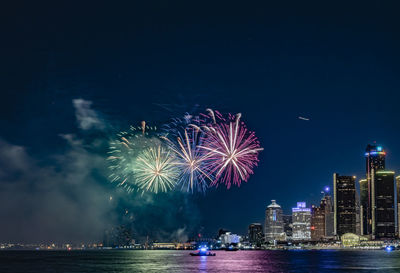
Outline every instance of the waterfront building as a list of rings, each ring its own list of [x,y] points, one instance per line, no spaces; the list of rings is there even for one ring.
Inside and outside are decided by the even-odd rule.
[[[356,234],[358,235],[362,235],[361,232],[361,220],[360,203],[359,196],[356,191]]]
[[[398,236],[400,237],[400,204],[400,176],[397,176],[396,179],[396,190],[397,204],[396,208],[397,212],[397,220],[396,231]]]
[[[368,214],[369,203],[368,184],[368,180],[366,179],[362,179],[359,181],[360,191],[360,234],[363,235],[367,235],[368,233]]]
[[[220,236],[221,246],[223,247],[227,247],[233,244],[235,245],[240,243],[241,238],[240,236],[236,234],[232,234],[231,232],[226,232],[228,233],[223,234]]]
[[[359,185],[363,187],[363,191],[364,197],[361,198],[361,206],[363,206],[362,229],[363,234],[373,234],[372,227],[373,217],[375,217],[372,212],[373,209],[372,204],[373,200],[372,195],[372,173],[380,170],[385,170],[385,163],[386,153],[382,147],[382,146],[374,144],[368,144],[366,148],[365,156],[366,160],[366,181],[361,183],[366,183],[366,185]],[[367,188],[367,196],[365,196],[365,188]],[[369,200],[366,203],[366,197]]]
[[[366,238],[353,233],[346,233],[341,236],[341,242],[344,247],[358,247],[361,245],[361,241],[365,241],[367,240]]]
[[[323,208],[312,205],[311,212],[311,240],[316,241],[322,241],[325,237],[325,209]]]
[[[335,172],[333,176],[334,188],[334,235],[340,236],[346,233],[356,233],[356,197],[355,176],[341,176]]]
[[[177,247],[178,246],[174,243],[153,243],[152,247],[154,248],[152,249],[176,249]]]
[[[293,234],[292,235],[292,239],[297,241],[302,240],[310,240],[311,238],[311,210],[310,208],[306,208],[306,203],[304,202],[297,202],[297,206],[296,208],[292,208],[292,216],[293,226],[292,230]]]
[[[326,238],[333,237],[334,235],[334,215],[332,199],[331,195],[329,193],[330,189],[329,187],[325,187],[324,193],[325,193],[322,199],[321,200],[320,207],[324,209],[325,223],[325,236]]]
[[[292,236],[292,215],[284,215],[282,216],[284,228],[284,233],[285,233],[287,238],[293,237]]]
[[[369,241],[368,236],[361,236],[354,234],[350,233],[346,233],[341,236],[341,242],[343,246],[343,247],[368,249],[381,249],[386,246],[386,245],[385,241],[379,240],[370,240]]]
[[[311,240],[315,241],[319,241],[330,238],[334,237],[334,228],[333,224],[334,220],[333,217],[334,213],[333,212],[332,199],[329,193],[329,187],[325,187],[324,191],[320,193],[324,194],[321,199],[319,207],[313,205],[311,211]]]
[[[259,223],[253,223],[249,225],[248,232],[248,237],[250,244],[260,247],[264,240],[263,229],[261,224]]]
[[[271,242],[285,240],[284,231],[283,221],[282,216],[283,214],[281,206],[276,203],[276,200],[271,200],[272,203],[267,207],[265,214],[265,241],[267,242]]]
[[[396,233],[395,228],[395,219],[396,215],[395,210],[395,199],[394,176],[394,171],[386,171],[380,170],[376,171],[372,170],[371,174],[372,186],[372,233],[375,238],[394,238]]]

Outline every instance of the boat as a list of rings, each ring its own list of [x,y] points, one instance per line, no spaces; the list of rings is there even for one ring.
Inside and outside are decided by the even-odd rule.
[[[191,256],[216,256],[216,254],[214,253],[208,252],[206,253],[199,252],[195,253],[190,253]]]
[[[194,253],[190,253],[191,256],[216,256],[216,254],[215,253],[211,253],[206,246],[201,246],[198,250],[198,251]]]
[[[239,249],[235,247],[231,246],[230,246],[226,248],[225,247],[225,251],[238,251]]]
[[[395,250],[395,246],[391,245],[389,245],[384,248],[387,252],[395,251],[393,250]]]

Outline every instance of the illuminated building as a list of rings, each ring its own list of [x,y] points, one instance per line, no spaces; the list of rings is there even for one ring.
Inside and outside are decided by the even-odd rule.
[[[293,240],[310,240],[311,238],[311,210],[310,208],[306,208],[306,203],[304,202],[297,202],[297,206],[296,208],[292,208],[292,219],[293,223],[292,232],[293,232],[292,237]]]
[[[263,232],[262,225],[259,223],[252,223],[254,224],[250,224],[248,230],[249,241],[252,245],[261,246],[264,240],[263,236]]]
[[[396,231],[398,236],[400,237],[400,227],[399,229],[400,223],[400,176],[397,176],[396,179],[396,184],[397,202],[397,207],[396,205],[397,213],[397,226]]]
[[[329,187],[325,187],[324,192],[325,193],[322,199],[321,200],[320,207],[325,209],[325,237],[333,237],[334,235],[334,213],[333,209],[332,198],[330,194],[329,195],[330,189]]]
[[[320,241],[324,239],[325,235],[325,209],[320,207],[317,207],[313,205],[311,209],[311,240],[316,241]]]
[[[340,236],[346,233],[356,233],[356,195],[355,176],[340,176],[335,172],[333,176],[334,188],[334,235]]]
[[[174,243],[153,243],[153,249],[176,249],[176,244]]]
[[[365,156],[366,160],[366,174],[368,194],[367,196],[368,200],[368,205],[365,201],[365,195],[364,200],[360,200],[363,207],[363,212],[362,210],[363,217],[362,222],[362,227],[363,234],[373,234],[372,227],[373,216],[372,211],[372,171],[385,170],[385,161],[386,153],[382,147],[378,145],[374,144],[368,144],[366,148]],[[365,188],[365,185],[362,186]]]
[[[330,238],[334,236],[334,230],[333,221],[334,223],[333,214],[334,216],[331,196],[329,194],[329,187],[325,187],[324,191],[322,192],[324,195],[321,199],[319,207],[313,205],[311,211],[311,240],[315,241],[319,241]]]
[[[272,203],[267,207],[265,214],[266,215],[265,220],[265,240],[266,242],[270,242],[282,240],[285,240],[284,232],[282,215],[282,211],[281,206],[277,204],[275,200],[271,200]]]
[[[361,220],[360,215],[361,217],[360,208],[360,203],[359,196],[356,190],[356,233],[357,235],[361,235]]]
[[[360,230],[361,228],[360,233],[362,235],[367,235],[368,233],[368,210],[369,206],[368,189],[368,180],[366,179],[362,179],[359,181],[360,189]]]
[[[292,237],[292,215],[284,215],[282,216],[284,227],[284,233],[285,233],[287,237]]]
[[[384,170],[385,168],[385,159],[386,153],[381,146],[373,145],[368,144],[367,146],[365,155],[366,159],[366,165],[367,177],[371,175],[371,170],[376,170],[374,171],[380,170]]]
[[[367,240],[365,237],[361,236],[351,233],[346,233],[341,236],[341,241],[343,246],[346,247],[358,247],[360,246],[362,242],[367,241]]]
[[[395,228],[395,206],[394,171],[384,171],[380,170],[376,172],[372,170],[371,180],[372,180],[371,196],[372,198],[372,234],[377,238],[394,238],[396,233]]]
[[[221,246],[226,247],[233,244],[237,244],[239,243],[241,238],[240,236],[236,234],[232,234],[231,232],[226,232],[228,233],[223,234],[220,236]]]

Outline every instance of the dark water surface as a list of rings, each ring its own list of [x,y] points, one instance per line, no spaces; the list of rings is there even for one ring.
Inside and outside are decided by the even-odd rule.
[[[373,251],[343,251],[331,250],[309,251],[240,251],[234,252],[216,251],[216,257],[195,257],[189,256],[189,251],[143,251],[121,250],[106,250],[102,251],[0,251],[0,273],[17,272],[29,273],[34,272],[66,272],[70,273],[81,272],[199,272],[323,272],[400,272],[400,250],[389,253],[381,250]]]

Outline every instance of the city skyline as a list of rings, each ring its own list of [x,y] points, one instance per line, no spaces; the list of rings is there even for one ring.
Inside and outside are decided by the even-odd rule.
[[[3,1],[0,34],[0,272],[165,272],[184,273],[267,272],[400,271],[400,266],[400,68],[399,1],[221,1],[89,1]]]
[[[0,124],[0,219],[8,223],[0,228],[0,241],[93,240],[101,236],[104,229],[130,221],[135,221],[135,231],[142,236],[185,238],[192,233],[214,234],[221,226],[244,235],[250,222],[264,223],[265,207],[275,199],[287,215],[299,200],[319,205],[321,189],[332,184],[332,173],[358,177],[356,183],[365,176],[365,146],[376,141],[387,150],[387,170],[400,171],[399,106],[400,39],[398,33],[396,9],[376,3],[362,7],[349,2],[346,9],[316,5],[264,3],[257,7],[216,4],[211,8],[190,3],[153,4],[132,2],[123,7],[83,3],[77,8],[72,5],[61,5],[57,8],[37,3],[28,3],[22,6],[9,3],[2,28]],[[202,194],[147,195],[143,197],[118,190],[110,183],[106,161],[108,142],[116,133],[140,125],[143,120],[152,127],[189,114],[205,113],[207,107],[225,113],[242,113],[241,120],[255,133],[264,149],[259,155],[260,162],[247,182],[229,189],[221,186]]]
[[[322,192],[323,196],[319,205],[312,204],[311,207],[307,207],[305,202],[297,202],[297,207],[292,208],[292,217],[290,235],[287,231],[285,236],[281,235],[284,225],[282,219],[282,207],[277,205],[275,200],[266,208],[265,225],[265,243],[306,241],[311,242],[327,242],[340,239],[344,245],[360,245],[361,240],[366,244],[374,244],[380,240],[394,240],[399,238],[399,225],[400,221],[399,204],[400,176],[395,176],[395,172],[385,168],[386,164],[386,150],[380,145],[375,143],[367,145],[365,155],[365,178],[359,179],[359,185],[355,176],[333,173],[333,191],[327,185]]]

